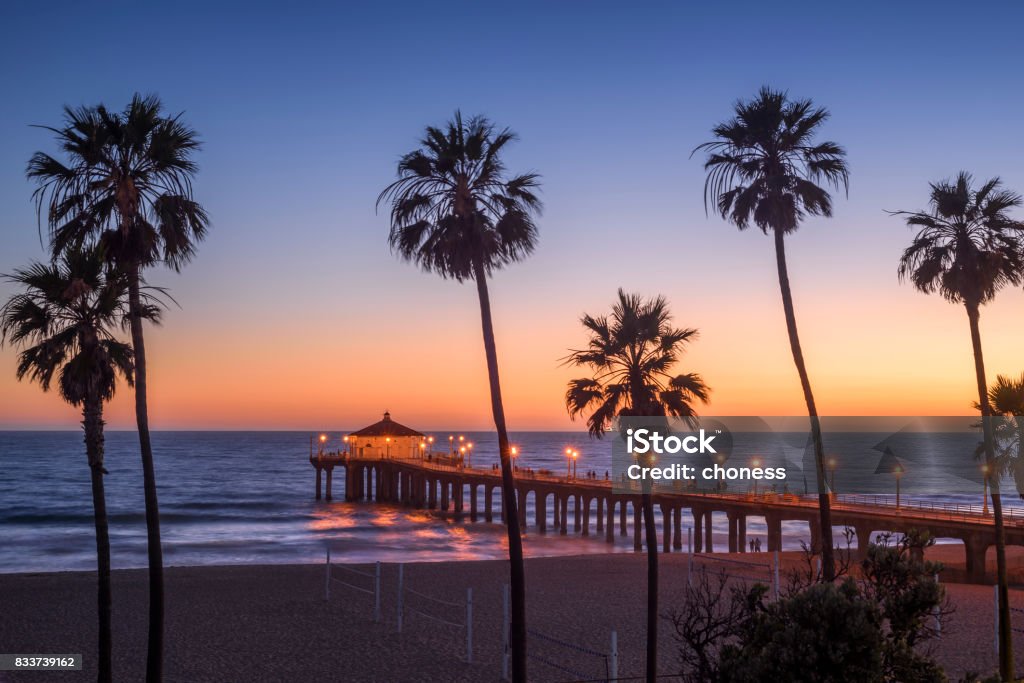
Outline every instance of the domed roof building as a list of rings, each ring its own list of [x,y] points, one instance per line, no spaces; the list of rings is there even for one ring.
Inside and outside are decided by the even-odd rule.
[[[426,443],[424,434],[391,419],[390,413],[386,411],[382,420],[349,434],[348,441],[350,452],[357,457],[402,458],[418,457],[422,455],[422,449]]]

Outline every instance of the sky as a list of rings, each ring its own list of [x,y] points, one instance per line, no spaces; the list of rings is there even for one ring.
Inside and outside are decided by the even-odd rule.
[[[798,415],[805,410],[784,325],[771,239],[704,213],[702,158],[690,154],[737,101],[767,84],[827,107],[833,113],[822,134],[847,148],[851,173],[849,195],[837,194],[833,218],[807,220],[786,246],[802,342],[820,412],[831,415],[946,415],[967,413],[976,392],[967,319],[963,309],[897,281],[897,261],[913,233],[885,210],[925,208],[929,183],[965,170],[1024,192],[1022,5],[1016,2],[964,3],[617,3],[565,2],[224,3],[10,2],[0,12],[0,273],[45,257],[24,166],[34,151],[56,152],[51,134],[33,124],[60,125],[62,107],[102,103],[119,110],[135,92],[155,93],[203,137],[194,194],[211,215],[212,230],[181,274],[154,270],[149,280],[169,288],[177,302],[160,328],[147,330],[151,425],[156,429],[351,429],[373,422],[387,408],[396,420],[422,429],[493,427],[475,287],[425,273],[388,252],[388,215],[375,213],[376,195],[394,178],[397,158],[414,148],[425,125],[443,124],[455,110],[487,116],[521,137],[505,156],[509,171],[541,173],[545,206],[536,253],[494,275],[490,284],[506,412],[512,431],[581,428],[568,419],[563,400],[567,380],[582,374],[559,361],[587,341],[579,317],[609,311],[617,289],[668,297],[677,324],[701,330],[678,370],[701,373],[713,390],[708,415]],[[15,379],[15,348],[0,348],[0,429],[75,428],[81,416],[56,395]],[[1024,372],[1024,290],[1005,291],[982,311],[982,330],[988,375]],[[110,429],[134,426],[131,391],[123,387],[106,412]],[[0,301],[15,292],[3,282]]]

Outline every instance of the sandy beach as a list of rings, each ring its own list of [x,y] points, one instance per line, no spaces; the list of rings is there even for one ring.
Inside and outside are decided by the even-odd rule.
[[[286,565],[183,567],[167,569],[167,681],[279,681],[332,680],[360,682],[497,681],[500,675],[502,588],[508,572],[505,561],[406,564],[404,568],[405,586],[412,591],[460,604],[469,586],[474,591],[474,663],[466,663],[464,631],[406,610],[403,634],[396,633],[397,564],[382,566],[382,621],[373,621],[373,597],[334,581],[330,601],[324,599],[324,565]],[[604,660],[581,651],[567,649],[548,638],[575,644],[586,650],[607,651],[612,628],[618,632],[620,677],[641,674],[644,637],[644,556],[619,554],[527,559],[529,626],[543,635],[530,638],[531,655],[595,678],[603,675]],[[0,681],[86,680],[94,675],[91,657],[95,643],[94,576],[87,572],[0,575],[0,651],[12,653],[84,653],[86,672],[37,673],[0,673]],[[968,669],[990,671],[997,665],[993,650],[992,587],[949,583],[946,587],[957,611],[945,625],[937,656],[954,678]],[[142,680],[145,653],[146,571],[124,570],[114,572],[114,680]],[[684,599],[687,569],[686,554],[662,555],[662,609],[667,612]],[[729,562],[703,560],[708,566],[745,575],[767,575],[768,553],[716,557],[750,563],[749,568]],[[416,594],[406,593],[406,606],[455,622],[461,622],[465,607],[434,606]],[[662,674],[675,673],[678,654],[668,622],[661,629],[660,652]],[[581,678],[532,659],[530,680],[555,682]],[[333,575],[357,585],[372,586],[371,580],[336,566]],[[786,553],[784,566],[798,561],[797,553]],[[352,568],[363,572],[372,568],[361,564]]]

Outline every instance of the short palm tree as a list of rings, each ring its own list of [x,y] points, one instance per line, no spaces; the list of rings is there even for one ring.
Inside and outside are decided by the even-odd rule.
[[[1012,474],[1019,496],[1024,500],[1024,372],[1016,379],[1001,375],[997,375],[996,381],[990,386],[988,391],[990,406],[993,415],[1002,416],[1004,420],[994,425],[994,434],[998,450],[997,459],[1000,464],[999,471]],[[976,404],[976,409],[980,410],[980,404]]]
[[[110,272],[96,251],[67,253],[52,265],[34,264],[9,276],[8,281],[23,287],[24,291],[13,296],[0,311],[0,342],[19,346],[17,378],[38,382],[46,392],[56,378],[60,396],[69,404],[82,408],[85,448],[91,479],[96,539],[98,579],[98,681],[111,681],[111,614],[110,549],[104,487],[104,403],[114,396],[118,374],[131,384],[134,377],[131,346],[116,340],[114,331],[124,318],[125,278]]]
[[[477,286],[494,421],[498,435],[502,480],[502,495],[509,545],[510,568],[512,680],[520,683],[526,680],[525,582],[521,534],[509,442],[500,387],[496,346],[487,282],[490,273],[527,256],[534,248],[537,232],[534,218],[540,210],[537,174],[507,175],[501,156],[506,146],[517,138],[509,129],[498,130],[483,116],[465,120],[458,111],[445,128],[428,127],[418,149],[403,156],[398,165],[398,179],[382,191],[376,204],[390,203],[390,247],[403,259],[417,264],[425,270],[461,282],[472,279]]]
[[[202,207],[193,200],[192,181],[197,170],[192,154],[199,148],[197,133],[175,116],[165,115],[159,98],[136,95],[122,113],[110,111],[103,106],[66,108],[64,125],[51,130],[62,152],[61,159],[39,151],[28,162],[27,176],[39,185],[35,193],[40,220],[45,219],[51,233],[53,255],[85,245],[100,243],[107,258],[127,275],[131,339],[135,361],[135,407],[143,469],[149,564],[149,629],[146,677],[149,682],[162,680],[164,594],[159,512],[147,408],[147,369],[143,327],[146,306],[141,291],[142,271],[161,262],[177,270],[193,256],[196,245],[207,232],[208,218]]]
[[[573,419],[588,412],[587,429],[594,438],[601,438],[617,416],[670,416],[691,419],[697,416],[694,406],[696,402],[707,403],[710,390],[699,374],[672,374],[687,345],[697,338],[697,329],[673,327],[667,301],[661,296],[647,300],[620,289],[610,317],[584,315],[581,322],[591,335],[586,349],[572,351],[566,360],[569,364],[591,369],[593,377],[570,380],[565,399],[569,414]],[[646,679],[654,682],[657,673],[658,577],[657,541],[651,487],[645,479],[640,501],[644,516],[648,563]]]
[[[765,234],[773,235],[778,276],[789,340],[810,420],[818,485],[824,580],[834,579],[834,557],[830,502],[824,468],[824,450],[817,409],[799,338],[785,252],[785,237],[796,232],[805,216],[832,216],[832,198],[826,187],[845,190],[848,186],[848,171],[843,148],[834,142],[815,140],[820,128],[830,115],[826,109],[815,106],[811,100],[790,100],[786,93],[763,87],[753,100],[736,102],[733,118],[713,128],[714,140],[698,146],[694,151],[706,151],[705,205],[712,200],[719,214],[744,231],[752,222]]]
[[[960,172],[955,180],[932,183],[928,210],[915,212],[898,211],[893,214],[904,218],[907,225],[918,232],[901,257],[898,272],[900,280],[908,280],[923,293],[937,292],[948,301],[965,306],[970,328],[980,411],[982,418],[986,462],[991,469],[996,464],[991,417],[993,413],[987,388],[979,323],[981,306],[993,299],[1002,286],[1019,284],[1024,278],[1024,224],[1011,218],[1007,212],[1023,203],[1020,195],[1003,188],[998,178],[991,179],[975,189],[971,174]],[[997,577],[1000,599],[999,639],[1000,643],[1000,673],[1004,680],[1013,680],[1012,634],[1009,613],[1003,518],[998,487],[994,486],[991,493],[996,535]]]

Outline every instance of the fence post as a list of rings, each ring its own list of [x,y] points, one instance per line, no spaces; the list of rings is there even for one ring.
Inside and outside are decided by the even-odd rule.
[[[509,681],[509,650],[510,626],[509,585],[504,583],[503,590],[503,605],[502,626],[501,630],[502,636],[502,666],[501,681]]]
[[[613,629],[611,632],[611,647],[609,661],[609,679],[610,683],[615,683],[618,679],[618,658],[617,635],[617,631]]]
[[[999,653],[999,592],[998,585],[993,585],[994,606],[993,613],[994,635],[994,639],[993,643],[994,647],[994,652]]]
[[[692,575],[693,553],[692,535],[693,531],[692,527],[687,527],[688,536],[687,537],[687,551],[688,555],[687,570],[687,578],[688,586],[692,588]]]
[[[936,633],[941,637],[941,622],[940,615],[941,613],[939,605],[935,605],[933,608],[934,620]],[[939,583],[939,577],[938,573],[934,573],[934,580],[937,586]]]
[[[403,626],[403,608],[404,568],[404,564],[400,563],[398,566],[398,581],[397,604],[397,629],[400,634]]]
[[[780,592],[779,569],[779,552],[777,549],[774,553],[774,585],[775,599],[778,600]]]
[[[472,599],[473,589],[470,587],[467,588],[466,605],[466,644],[467,662],[472,664],[473,640],[473,603]]]
[[[375,597],[374,612],[374,619],[377,623],[381,621],[381,564],[378,560],[375,565],[374,590]]]
[[[331,573],[330,550],[329,545],[326,550],[325,577],[325,601],[328,601],[330,597],[330,583]]]

